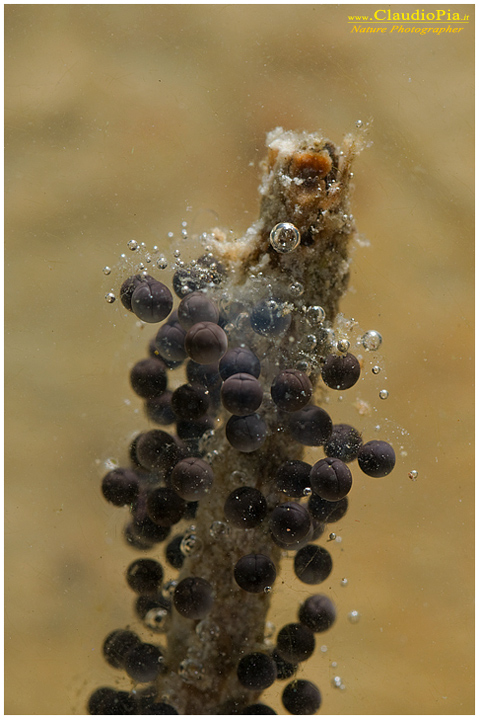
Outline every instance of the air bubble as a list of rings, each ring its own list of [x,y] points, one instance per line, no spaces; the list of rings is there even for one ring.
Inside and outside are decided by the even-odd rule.
[[[115,302],[116,298],[115,294],[112,292],[110,292],[105,295],[105,299],[108,303],[112,304],[111,303]]]
[[[205,459],[207,463],[212,464],[215,459],[219,456],[219,451],[217,450],[213,450],[205,454]]]
[[[296,363],[295,368],[306,374],[308,374],[310,367],[308,361],[304,360],[300,360]]]
[[[340,582],[340,584],[343,588],[344,587],[348,585],[348,579],[346,578],[342,578]]]
[[[211,525],[209,531],[210,536],[215,539],[219,539],[229,534],[229,528],[227,524],[221,521],[214,521]]]
[[[144,623],[147,627],[156,632],[163,633],[167,631],[169,626],[169,622],[170,616],[168,612],[165,608],[153,608],[147,612],[144,618]]]
[[[192,658],[187,658],[180,663],[178,672],[181,677],[185,680],[190,681],[198,681],[204,678],[205,672],[204,666],[202,665],[200,661]]]
[[[272,590],[272,587],[270,586],[265,586],[264,589],[264,593],[266,594],[270,594]]]
[[[131,239],[127,244],[128,248],[133,252],[138,250],[139,248],[139,246],[137,242],[133,239]]]
[[[329,541],[334,541],[336,538],[337,537],[335,533],[333,532],[332,531],[329,535]]]
[[[157,267],[160,269],[166,269],[168,266],[168,262],[166,258],[164,256],[160,256],[157,260]]]
[[[388,390],[384,389],[383,389],[379,391],[379,398],[383,400],[388,398],[389,397],[389,393]]]
[[[108,470],[113,470],[119,467],[119,463],[117,459],[115,458],[107,458],[104,462],[104,467]]]
[[[317,340],[316,336],[312,334],[308,334],[305,338],[305,339],[303,344],[307,351],[313,351],[317,344]]]
[[[372,373],[375,374],[375,375],[380,373],[381,371],[381,367],[377,365],[376,365],[372,367]]]
[[[303,494],[304,497],[309,497],[311,494],[312,496],[312,488],[310,487],[305,487],[302,494]]]
[[[361,120],[357,120],[356,123],[355,122],[357,128],[362,128],[363,126],[363,121]]]
[[[299,245],[301,238],[300,233],[296,227],[292,224],[287,222],[279,223],[270,231],[270,242],[275,251],[282,254],[292,253]]]
[[[417,479],[418,475],[418,471],[414,470],[411,470],[408,475],[411,480],[414,481]]]
[[[320,306],[310,306],[304,310],[307,321],[312,325],[320,325],[324,321],[325,317],[325,313],[324,309]]]
[[[337,348],[339,352],[343,353],[347,353],[350,348],[350,342],[345,338],[341,338],[337,343]]]
[[[328,651],[328,647],[326,645],[322,645],[321,647],[320,645],[320,650],[322,653],[326,653]]]
[[[336,676],[332,678],[331,683],[333,687],[342,690],[346,689],[345,688],[345,686],[341,677],[340,676]]]
[[[169,597],[173,597],[173,595],[178,584],[178,580],[171,580],[167,582],[166,582],[163,588],[165,594]]]
[[[242,311],[237,317],[235,321],[235,325],[237,330],[241,331],[245,331],[249,328],[250,322],[250,317],[248,313]]]
[[[190,556],[194,554],[199,552],[202,548],[202,542],[192,530],[188,530],[184,535],[180,544],[180,549],[183,555]]]
[[[289,289],[292,296],[296,297],[300,297],[303,295],[304,291],[304,286],[299,282],[295,282],[290,285]]]
[[[348,620],[353,624],[357,624],[360,620],[360,613],[356,610],[352,610],[352,611],[348,613]]]
[[[362,337],[362,342],[363,346],[366,350],[373,351],[377,351],[380,347],[382,343],[382,337],[378,331],[372,330],[368,330]]]
[[[247,482],[247,476],[242,471],[236,470],[232,472],[230,476],[231,480],[238,484]]]
[[[205,619],[200,621],[197,625],[195,629],[196,635],[203,641],[209,641],[207,640],[218,638],[220,634],[220,630],[219,626],[207,619]]]
[[[103,269],[103,274],[107,276],[110,275],[111,271],[111,268],[107,266],[106,265]]]

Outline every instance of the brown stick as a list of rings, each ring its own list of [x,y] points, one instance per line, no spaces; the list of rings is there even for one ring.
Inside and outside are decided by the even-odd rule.
[[[332,323],[338,311],[338,302],[346,289],[349,277],[349,246],[356,231],[348,200],[352,161],[363,145],[360,137],[347,136],[341,149],[319,134],[285,132],[279,127],[267,135],[268,156],[263,163],[260,219],[240,238],[232,240],[217,229],[207,238],[213,253],[227,268],[228,276],[220,303],[233,300],[249,305],[269,295],[281,301],[292,314],[292,324],[284,337],[273,341],[254,334],[240,316],[230,329],[230,345],[243,342],[263,360],[261,380],[268,393],[272,378],[281,368],[304,367],[315,385],[321,359],[329,340],[327,326],[318,322],[320,312],[311,308],[323,307],[327,323]],[[284,426],[285,419],[267,398],[261,408],[268,427],[267,442],[254,453],[242,453],[231,448],[226,440],[223,426],[217,429],[210,449],[215,482],[210,494],[200,502],[194,525],[199,549],[186,559],[179,579],[192,575],[204,578],[213,585],[216,603],[207,618],[201,622],[188,620],[174,612],[168,636],[167,666],[170,673],[160,678],[159,695],[168,698],[181,714],[209,714],[228,713],[254,702],[260,693],[242,688],[235,672],[242,654],[264,649],[264,628],[271,595],[247,593],[239,588],[233,577],[233,567],[239,558],[248,553],[264,553],[278,566],[282,551],[272,542],[267,522],[252,530],[240,530],[229,526],[222,512],[225,499],[240,483],[234,471],[244,473],[246,485],[257,487],[266,497],[270,509],[285,499],[272,487],[272,479],[278,466],[286,460],[301,459],[302,447],[290,437]],[[301,244],[292,252],[283,255],[272,248],[269,239],[271,229],[279,222],[291,222],[300,232]]]

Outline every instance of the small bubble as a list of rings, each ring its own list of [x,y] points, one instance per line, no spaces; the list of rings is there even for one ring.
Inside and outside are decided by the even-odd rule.
[[[309,497],[311,494],[312,496],[312,488],[310,487],[305,487],[302,494],[303,494],[304,497]]]
[[[112,292],[110,292],[105,295],[105,299],[108,303],[112,304],[111,303],[115,302],[116,298],[115,294]]]
[[[325,313],[324,309],[320,306],[311,306],[304,309],[305,315],[308,322],[312,325],[319,325],[324,321],[325,317]]]
[[[296,369],[306,374],[309,372],[310,368],[308,361],[304,360],[300,360],[295,365]]]
[[[290,293],[295,297],[301,297],[303,294],[304,290],[304,286],[299,282],[293,282],[289,287]]]
[[[348,579],[346,578],[342,578],[340,582],[340,584],[343,588],[344,587],[348,585]]]
[[[328,647],[326,645],[322,645],[321,647],[320,645],[320,650],[323,654],[324,653],[328,651]]]
[[[345,338],[341,338],[337,343],[337,348],[339,352],[343,353],[347,353],[350,348],[350,342]]]
[[[168,597],[173,597],[174,592],[177,585],[178,585],[178,581],[176,580],[170,580],[164,584],[163,590]]]
[[[270,586],[265,586],[264,589],[264,593],[267,594],[271,593],[272,589],[272,587]]]
[[[235,321],[235,325],[238,331],[243,331],[247,330],[250,326],[250,315],[246,312],[241,312],[237,317]]]
[[[183,555],[190,556],[194,554],[199,552],[202,548],[202,542],[192,530],[188,530],[184,535],[180,544],[180,549]]]
[[[138,250],[139,248],[139,246],[137,242],[133,239],[131,239],[127,244],[128,248],[133,252]]]
[[[388,398],[389,397],[389,393],[388,390],[384,389],[383,389],[379,391],[379,398],[383,400]]]
[[[177,259],[179,259],[181,255],[181,252],[178,248],[174,250],[174,257]]]
[[[335,541],[337,543],[341,543],[342,541],[342,537],[340,536],[336,536]]]
[[[291,253],[299,246],[301,239],[300,233],[296,227],[292,224],[287,222],[283,222],[274,226],[270,233],[270,243],[276,252],[283,254]]]
[[[231,473],[230,478],[236,483],[244,483],[248,480],[244,472],[237,470],[236,470]]]
[[[316,336],[312,334],[308,334],[305,338],[304,343],[304,347],[305,347],[307,351],[311,351],[315,348],[317,344],[317,340]]]
[[[170,617],[168,611],[164,608],[151,608],[146,614],[144,620],[144,624],[152,630],[158,632],[162,633],[167,631],[169,626],[169,621]]]
[[[227,524],[221,521],[214,521],[211,525],[209,531],[210,536],[215,539],[219,539],[229,534],[229,528]]]
[[[349,621],[353,624],[357,624],[360,620],[360,613],[356,610],[351,610],[353,611],[349,612],[347,616]]]
[[[123,252],[120,256],[121,259],[125,261],[126,261],[127,257],[126,259],[126,254],[124,253]]]
[[[377,365],[376,365],[372,367],[372,373],[376,375],[380,373],[381,371],[381,367]]]
[[[361,120],[357,120],[356,123],[356,127],[359,128],[363,127],[363,121]]]
[[[106,265],[103,269],[103,274],[107,276],[110,275],[111,271],[111,268],[107,266]]]
[[[119,467],[119,463],[117,459],[115,458],[107,458],[104,462],[104,466],[107,470],[111,470],[115,469]]]
[[[162,255],[157,260],[157,267],[160,269],[166,269],[168,266],[168,262],[166,258]]]
[[[218,450],[212,450],[205,455],[205,461],[209,463],[210,465],[219,455],[219,454]]]
[[[329,537],[328,541],[334,541],[336,538],[337,537],[335,533],[333,532],[332,531],[329,535]]]
[[[336,676],[332,678],[331,683],[334,688],[342,689],[346,689],[340,676]]]
[[[235,324],[230,322],[225,325],[223,329],[224,329],[224,332],[228,335],[232,333],[236,330]]]
[[[190,681],[198,681],[204,678],[205,671],[204,667],[200,661],[192,658],[187,658],[180,663],[178,672],[181,677],[185,680]]]
[[[362,344],[366,350],[375,351],[379,349],[382,343],[382,337],[378,331],[372,330],[368,330],[362,337]]]
[[[417,481],[416,480],[418,476],[418,471],[414,470],[413,470],[408,473],[409,478],[413,481]]]
[[[218,637],[220,633],[220,628],[214,623],[207,619],[205,619],[200,621],[197,625],[195,629],[196,634],[201,640],[206,641],[210,639],[214,639]]]

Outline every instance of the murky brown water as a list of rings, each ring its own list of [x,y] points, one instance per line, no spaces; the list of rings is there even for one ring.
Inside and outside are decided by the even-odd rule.
[[[404,453],[393,475],[381,482],[356,477],[351,510],[338,532],[344,541],[333,548],[335,570],[327,590],[339,606],[339,621],[321,640],[329,648],[307,664],[301,676],[317,680],[323,692],[325,714],[464,714],[473,713],[473,249],[473,23],[457,35],[352,35],[346,15],[361,12],[360,6],[9,5],[6,9],[6,522],[6,712],[10,714],[83,714],[85,698],[96,685],[115,682],[99,655],[105,633],[130,621],[132,597],[121,574],[134,557],[120,539],[124,513],[110,509],[99,495],[100,459],[120,455],[130,434],[144,425],[127,382],[128,367],[144,353],[144,339],[117,306],[105,303],[104,294],[120,283],[119,258],[131,238],[172,251],[167,231],[179,236],[182,219],[198,230],[218,223],[241,232],[256,216],[257,167],[266,131],[276,126],[322,130],[336,142],[360,120],[373,118],[372,147],[357,160],[354,209],[359,227],[372,244],[356,250],[351,286],[342,308],[366,329],[373,327],[383,334],[385,402],[362,392],[379,409],[370,418],[359,416],[348,395],[332,412],[373,434],[374,425]],[[277,626],[292,620],[303,591],[286,571],[282,591],[273,595]],[[264,696],[281,713],[277,685]],[[341,675],[347,690],[332,689],[331,677]],[[362,613],[356,626],[345,619],[352,608]],[[456,6],[455,11],[472,15],[474,5]],[[107,279],[101,272],[106,264],[115,269]],[[414,467],[419,473],[415,483],[407,475]]]

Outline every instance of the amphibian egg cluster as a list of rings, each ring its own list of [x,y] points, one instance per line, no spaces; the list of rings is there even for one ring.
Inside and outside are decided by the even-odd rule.
[[[130,448],[131,466],[112,469],[102,480],[102,493],[109,503],[128,506],[131,518],[124,531],[127,543],[142,552],[164,543],[168,572],[181,571],[171,594],[164,588],[164,568],[156,558],[138,558],[126,570],[126,582],[137,595],[136,613],[147,628],[168,629],[173,614],[195,623],[208,619],[217,601],[218,577],[182,576],[185,559],[196,552],[195,520],[202,504],[208,509],[213,495],[222,494],[222,512],[213,520],[232,532],[251,533],[251,552],[232,557],[231,571],[240,604],[243,594],[269,594],[276,586],[278,556],[260,552],[268,539],[277,548],[294,551],[293,571],[300,582],[317,587],[329,577],[334,565],[329,551],[317,543],[326,525],[345,513],[353,478],[350,466],[357,458],[360,469],[372,477],[383,477],[393,469],[395,458],[392,446],[377,439],[364,444],[360,433],[350,425],[334,424],[327,410],[313,403],[313,385],[307,373],[285,365],[285,356],[267,353],[261,344],[256,348],[255,335],[277,339],[285,334],[296,313],[290,308],[287,316],[278,312],[278,301],[242,304],[242,311],[250,311],[250,325],[243,344],[236,333],[232,345],[224,328],[231,319],[221,314],[214,293],[198,289],[193,273],[188,278],[190,293],[182,292],[178,310],[173,312],[168,289],[153,277],[138,275],[125,279],[120,294],[124,307],[141,318],[162,317],[163,322],[149,344],[149,356],[137,361],[130,371],[131,388],[145,403],[147,416],[157,427],[137,435]],[[298,611],[298,620],[279,629],[274,650],[242,648],[237,652],[237,677],[240,688],[258,693],[279,679],[291,678],[285,668],[304,662],[315,652],[315,635],[328,629],[336,619],[334,601],[317,592],[304,601]],[[325,450],[313,466],[295,457],[274,464],[272,477],[251,476],[228,492],[216,482],[215,459],[204,440],[205,433],[217,426],[219,417],[223,424],[214,433],[224,435],[223,453],[236,453],[240,464],[242,456],[253,455],[259,461],[269,438],[284,435],[290,442]],[[123,670],[139,686],[176,671],[188,677],[185,667],[169,667],[164,646],[143,641],[129,630],[114,630],[104,642],[104,657],[112,665]],[[341,390],[350,388],[360,377],[360,362],[350,353],[335,355],[326,353],[320,372],[327,388]],[[315,684],[299,679],[287,684],[282,696],[285,709],[292,714],[316,712],[322,699]],[[139,711],[131,695],[103,688],[93,694],[89,704],[90,714]],[[170,375],[178,372],[185,367],[184,383],[170,386]],[[150,706],[144,697],[141,702],[144,714],[157,705],[159,698],[152,692]],[[187,523],[191,534],[174,531]]]
[[[356,476],[383,478],[393,470],[396,454],[387,441],[364,439],[360,431],[337,418],[338,406],[325,404],[326,395],[350,392],[365,372],[344,330],[336,337],[334,324],[338,302],[348,281],[348,242],[355,230],[347,199],[351,162],[357,151],[353,140],[341,151],[318,135],[297,134],[276,130],[268,136],[269,152],[264,168],[261,218],[236,245],[218,230],[205,234],[207,247],[197,261],[186,265],[177,251],[173,275],[166,281],[166,260],[161,261],[162,281],[138,266],[120,284],[121,305],[152,330],[143,357],[136,357],[130,371],[130,386],[145,408],[145,426],[126,447],[129,461],[110,469],[100,483],[104,500],[127,513],[123,539],[137,556],[126,564],[125,575],[134,603],[138,634],[129,627],[114,629],[104,641],[103,654],[109,664],[127,677],[126,690],[105,686],[94,691],[88,702],[89,714],[277,714],[260,699],[263,690],[278,684],[284,710],[291,714],[315,714],[322,705],[321,679],[304,679],[302,666],[318,649],[318,634],[328,631],[337,618],[335,603],[320,588],[334,570],[335,558],[325,544],[336,535],[326,527],[344,517]],[[310,595],[292,609],[291,621],[273,632],[266,618],[272,594],[282,593],[281,560]],[[367,349],[372,352],[380,343],[370,332]],[[310,463],[302,458],[308,447]]]

